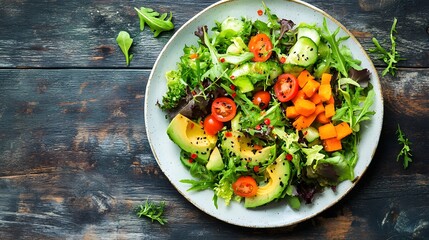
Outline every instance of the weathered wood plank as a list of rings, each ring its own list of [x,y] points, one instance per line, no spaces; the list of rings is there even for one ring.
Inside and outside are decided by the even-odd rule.
[[[34,169],[38,166],[43,166],[40,171],[23,173],[37,173],[51,170],[60,165],[71,165],[75,168],[91,169],[94,162],[76,162],[75,159],[92,158],[96,161],[113,156],[120,158],[126,157],[130,158],[139,151],[150,152],[144,127],[143,112],[144,91],[149,71],[143,70],[129,70],[125,71],[105,70],[2,70],[0,74],[2,93],[0,97],[0,148],[3,159],[10,159],[0,170],[0,175],[18,174],[22,170]],[[398,77],[387,77],[382,80],[386,111],[384,130],[387,135],[386,140],[391,144],[398,122],[404,130],[409,133],[417,153],[424,153],[424,140],[428,133],[426,124],[429,107],[426,93],[429,89],[429,72],[424,70],[410,72],[405,69],[400,71]],[[52,152],[64,153],[60,158],[46,154]],[[29,156],[25,163],[19,161]],[[412,126],[406,123],[413,121]]]
[[[326,239],[352,239],[356,236],[363,236],[370,239],[410,237],[414,235],[423,237],[427,230],[426,226],[428,202],[429,166],[425,153],[428,132],[427,123],[427,91],[429,87],[429,71],[401,69],[397,78],[387,77],[382,79],[386,111],[381,140],[372,164],[359,183],[345,199],[313,219],[291,227],[274,229],[247,229],[220,222],[197,209],[178,193],[161,172],[150,150],[144,128],[143,107],[145,85],[149,74],[149,70],[90,70],[80,69],[40,70],[23,69],[19,70],[0,70],[0,198],[0,239],[29,239],[88,238],[112,239],[125,238],[164,239],[169,238],[186,239],[198,236],[211,239],[223,237],[257,239],[268,236],[275,237]],[[133,208],[146,199],[167,202],[166,218],[170,221],[168,225],[162,226],[134,217]],[[408,170],[403,170],[401,163],[396,161],[396,154],[400,149],[394,134],[398,122],[413,143],[414,161]],[[418,217],[409,216],[419,213]]]
[[[202,1],[161,1],[140,3],[112,0],[100,2],[96,1],[32,1],[28,0],[18,1],[8,1],[2,0],[0,11],[0,68],[7,68],[52,68],[71,67],[100,68],[109,67],[120,68],[125,67],[124,58],[114,39],[120,30],[128,30],[135,39],[134,56],[131,68],[151,68],[162,48],[172,35],[174,31],[161,34],[156,40],[147,29],[139,34],[139,22],[133,7],[141,4],[151,7],[160,12],[173,12],[176,30],[195,14],[216,1],[212,0]],[[429,46],[427,29],[429,20],[429,2],[424,0],[405,1],[401,0],[379,1],[331,1],[309,0],[308,2],[329,13],[351,30],[366,49],[373,47],[371,40],[373,36],[389,44],[389,32],[394,16],[398,17],[397,33],[398,51],[408,60],[398,63],[402,67],[429,67]],[[378,60],[374,62],[379,66],[383,66],[382,62]],[[11,31],[10,26],[14,26],[15,31]]]

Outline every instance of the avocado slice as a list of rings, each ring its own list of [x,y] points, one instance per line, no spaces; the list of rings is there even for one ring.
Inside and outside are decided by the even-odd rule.
[[[197,155],[197,160],[201,160],[205,164],[208,160],[211,152],[215,146],[218,137],[206,134],[202,126],[194,122],[181,114],[177,114],[172,120],[169,125],[167,129],[167,133],[170,139],[182,149],[186,152]]]
[[[221,154],[218,148],[216,146],[213,150],[207,163],[206,166],[207,169],[213,171],[219,171],[223,169],[224,167],[224,165]]]
[[[235,162],[241,161],[250,166],[253,166],[265,164],[269,164],[274,158],[276,154],[276,145],[267,146],[259,150],[256,150],[252,143],[251,139],[242,133],[237,131],[230,131],[228,132],[223,132],[222,135],[221,148],[224,154],[225,154],[230,158],[236,158]]]
[[[286,153],[282,153],[275,161],[275,162],[266,168],[265,172],[268,177],[268,183],[264,185],[259,187],[255,196],[249,198],[245,198],[244,206],[247,208],[254,208],[265,204],[279,197],[286,188],[287,187],[291,172],[290,171],[290,162],[285,159]]]

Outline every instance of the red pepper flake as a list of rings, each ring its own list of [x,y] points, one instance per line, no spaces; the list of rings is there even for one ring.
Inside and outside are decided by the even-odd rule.
[[[260,145],[255,145],[253,146],[255,150],[261,150],[262,148],[262,146]]]
[[[235,92],[231,94],[232,98],[235,98],[237,95]]]
[[[257,130],[261,130],[261,126],[259,124],[255,126],[256,131]]]
[[[280,63],[284,64],[286,62],[286,58],[285,57],[281,57],[280,62]]]
[[[236,86],[232,84],[231,83],[230,88],[231,90],[235,90],[236,88]]]
[[[195,159],[199,156],[195,153],[192,153],[190,157],[191,159]]]
[[[224,59],[223,57],[219,59],[221,63],[224,63],[225,61],[225,57]]]
[[[263,15],[263,12],[260,8],[257,12],[258,15],[261,16]]]
[[[264,121],[265,125],[270,125],[270,123],[271,123],[269,118],[266,118]]]
[[[195,90],[192,90],[191,93],[194,97],[196,94],[197,94]]]
[[[193,159],[189,159],[188,161],[189,163],[193,163],[195,161]]]
[[[230,79],[233,80],[235,79],[235,76],[231,75],[233,76],[230,76]]]
[[[194,123],[191,123],[190,125],[190,129],[193,129],[194,125]]]
[[[196,53],[194,53],[189,56],[190,59],[194,59],[198,58],[198,54]]]
[[[291,154],[287,154],[286,157],[286,158],[288,161],[292,161],[293,160],[293,156]]]
[[[225,135],[227,137],[232,137],[232,133],[230,132],[226,132]]]
[[[255,173],[258,173],[260,169],[259,166],[254,166],[253,170],[254,170]]]

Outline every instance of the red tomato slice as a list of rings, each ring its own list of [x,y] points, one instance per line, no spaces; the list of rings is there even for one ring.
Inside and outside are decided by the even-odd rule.
[[[272,50],[273,46],[269,38],[266,34],[262,33],[259,33],[251,38],[248,45],[249,49],[253,54],[254,52],[254,57],[252,60],[256,62],[263,62],[267,61],[270,57],[272,53]]]
[[[274,89],[276,96],[280,102],[286,102],[294,98],[297,93],[299,89],[299,87],[297,79],[293,75],[285,73],[279,76],[275,85],[274,84]]]
[[[271,97],[270,93],[266,91],[259,91],[254,94],[252,102],[256,105],[262,110],[268,107]]]
[[[207,134],[212,135],[216,135],[223,127],[224,126],[223,123],[217,120],[211,115],[210,115],[206,117],[203,124],[204,130]]]
[[[237,181],[232,184],[232,187],[235,194],[242,197],[252,197],[256,195],[258,188],[257,184],[255,180],[255,179],[250,176],[242,176],[237,179]]]
[[[220,97],[216,99],[215,99],[212,104],[211,111],[212,116],[217,120],[221,122],[225,122],[229,121],[235,117],[236,113],[236,106],[235,102],[231,99],[227,97]]]

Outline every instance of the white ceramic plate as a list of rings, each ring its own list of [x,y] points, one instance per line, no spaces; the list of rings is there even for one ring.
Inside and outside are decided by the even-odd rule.
[[[229,16],[241,17],[245,16],[254,20],[259,19],[266,20],[265,16],[261,17],[257,15],[257,9],[263,9],[261,0],[236,0],[234,1],[223,1],[216,3],[202,11],[191,19],[179,29],[166,45],[157,59],[147,84],[145,104],[145,116],[146,130],[151,148],[160,167],[171,182],[183,196],[198,208],[210,215],[229,223],[240,226],[261,228],[268,227],[277,227],[291,225],[312,217],[336,203],[352,189],[356,182],[345,181],[336,188],[336,193],[327,188],[323,193],[317,195],[312,204],[303,204],[299,210],[295,211],[285,204],[274,204],[251,210],[244,208],[243,204],[233,202],[230,206],[226,206],[220,198],[217,210],[212,201],[213,191],[191,192],[186,190],[191,186],[183,183],[179,180],[191,178],[189,172],[181,163],[179,159],[179,148],[167,137],[166,130],[169,123],[164,114],[156,105],[157,101],[161,101],[163,95],[166,91],[166,80],[164,76],[167,71],[175,69],[185,45],[197,44],[197,38],[194,33],[198,26],[207,25],[211,29],[214,25],[215,20],[221,21]],[[272,0],[266,2],[271,11],[281,18],[292,19],[297,25],[301,22],[316,23],[321,26],[323,18],[327,19],[329,28],[333,31],[338,27],[342,28],[339,35],[350,35],[351,37],[345,44],[350,48],[355,58],[360,59],[364,68],[368,68],[372,74],[371,81],[377,94],[373,108],[376,112],[371,121],[362,126],[363,135],[359,147],[359,159],[355,171],[355,176],[360,178],[371,162],[377,146],[382,126],[383,110],[383,102],[379,80],[375,68],[367,55],[357,40],[338,22],[326,13],[316,7],[300,1]]]

